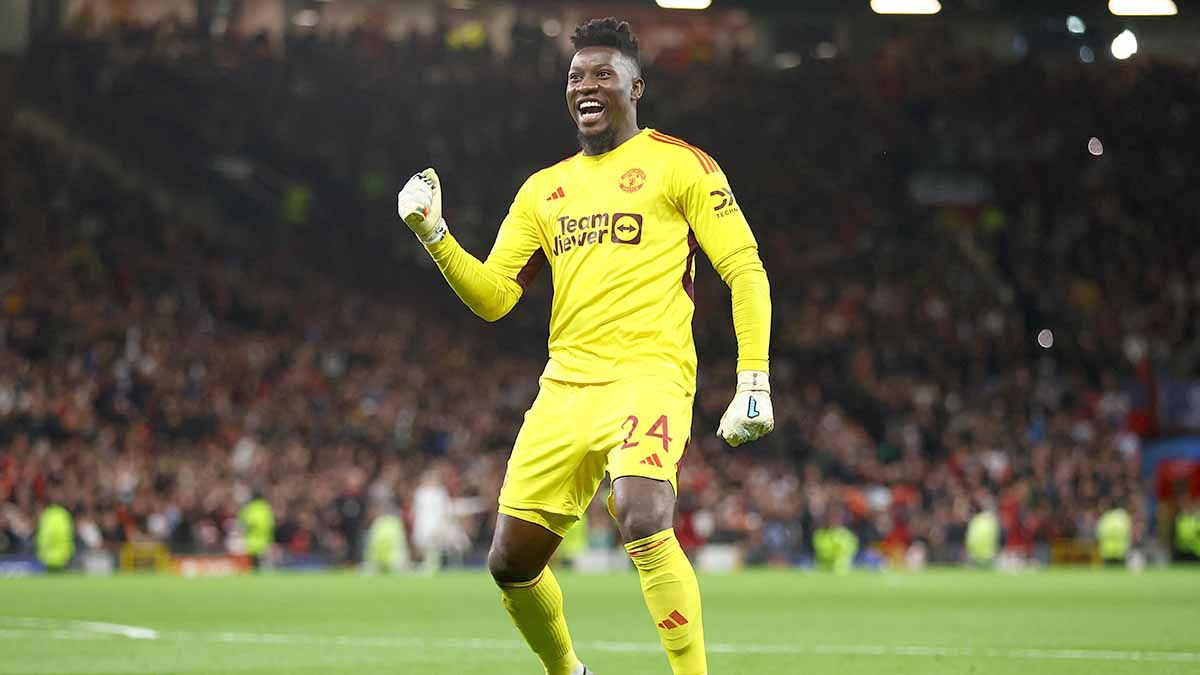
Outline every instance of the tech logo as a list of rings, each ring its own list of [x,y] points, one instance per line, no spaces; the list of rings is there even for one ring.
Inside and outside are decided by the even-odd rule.
[[[727,186],[722,189],[714,190],[710,192],[710,197],[714,198],[715,204],[712,209],[716,214],[718,218],[740,211],[731,189]]]
[[[636,192],[642,188],[645,184],[646,178],[645,172],[639,168],[632,168],[624,173],[621,177],[619,182],[619,186],[624,192],[631,193]]]
[[[635,245],[641,242],[643,226],[643,218],[641,214],[627,213],[614,213],[612,217],[612,226],[611,241],[615,244],[628,244]]]

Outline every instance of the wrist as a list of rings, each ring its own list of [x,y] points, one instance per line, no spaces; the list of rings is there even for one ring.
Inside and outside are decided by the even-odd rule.
[[[417,237],[421,243],[427,246],[435,244],[442,240],[448,232],[448,227],[445,222],[445,220],[440,218],[437,224],[426,234],[417,233]]]
[[[763,358],[740,356],[735,363],[735,372],[752,371],[760,371],[766,373],[770,371],[769,362],[768,358]]]
[[[770,392],[769,376],[767,372],[755,370],[744,370],[737,373],[737,392],[750,391]]]

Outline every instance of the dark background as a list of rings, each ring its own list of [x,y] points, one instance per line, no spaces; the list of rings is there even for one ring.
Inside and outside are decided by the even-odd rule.
[[[254,3],[198,3],[199,11],[150,18],[137,2],[104,17],[63,3],[33,3],[28,32],[5,57],[0,224],[0,554],[28,555],[41,506],[58,500],[75,514],[82,549],[113,551],[127,541],[161,542],[177,553],[230,551],[239,506],[260,491],[275,508],[279,558],[354,562],[370,518],[394,506],[411,518],[411,493],[428,476],[480,512],[464,519],[471,563],[485,551],[504,461],[544,361],[550,284],[542,279],[506,320],[487,326],[462,307],[394,214],[395,193],[411,173],[432,164],[443,178],[450,229],[481,257],[523,178],[577,150],[563,106],[564,37],[583,13],[629,15],[644,43],[648,92],[639,120],[704,148],[722,164],[758,237],[774,293],[772,372],[777,432],[752,446],[729,450],[712,433],[732,391],[735,351],[726,290],[704,264],[698,274],[696,336],[702,363],[692,446],[682,470],[679,530],[690,547],[732,542],[754,563],[811,564],[814,529],[846,525],[863,542],[863,564],[901,559],[916,547],[933,562],[960,563],[967,520],[985,508],[999,512],[1005,550],[1019,560],[1056,562],[1056,544],[1091,546],[1099,513],[1120,506],[1133,514],[1135,546],[1160,559],[1190,555],[1173,538],[1178,515],[1192,512],[1200,487],[1193,434],[1200,425],[1200,275],[1196,42],[1192,16],[1135,20],[1108,16],[1101,3],[947,3],[938,17],[879,17],[845,2],[773,3],[760,0],[693,13],[658,11],[646,3],[508,5],[362,2],[363,14],[333,23],[350,3],[283,2],[277,29],[242,29]],[[1126,62],[1111,57],[1110,41],[1126,27],[1138,33],[1139,52]],[[615,535],[601,510],[588,523],[594,546],[607,546]],[[1088,24],[1082,36],[1065,30],[1072,10]],[[316,12],[316,26],[300,25],[303,10]]]

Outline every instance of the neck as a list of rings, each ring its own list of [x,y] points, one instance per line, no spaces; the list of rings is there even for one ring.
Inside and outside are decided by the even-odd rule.
[[[578,139],[584,155],[591,156],[607,153],[637,135],[640,131],[635,121],[623,126],[620,130],[611,127],[598,134],[587,136],[578,133]]]

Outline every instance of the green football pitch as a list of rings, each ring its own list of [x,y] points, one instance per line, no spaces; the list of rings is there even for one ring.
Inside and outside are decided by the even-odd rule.
[[[860,573],[839,577],[814,573],[762,571],[701,578],[711,673],[715,675],[836,674],[997,674],[1200,673],[1200,568],[1129,573],[1121,571],[1047,571],[1015,575],[949,569],[916,574]],[[111,674],[153,673],[538,675],[541,669],[515,633],[486,574],[456,573],[433,577],[368,577],[334,573],[315,575],[288,574],[191,580],[168,576],[54,577],[0,580],[0,673]],[[583,576],[560,574],[577,651],[601,675],[669,674],[633,574]]]

